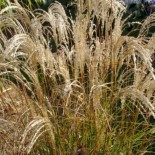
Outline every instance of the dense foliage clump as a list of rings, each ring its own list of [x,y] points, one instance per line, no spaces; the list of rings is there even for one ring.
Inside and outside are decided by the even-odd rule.
[[[137,155],[154,152],[154,139],[155,99],[154,95],[155,91],[155,72],[153,66],[153,59],[155,48],[154,44],[155,42],[154,33],[148,35],[149,28],[154,25],[154,14],[152,14],[143,21],[143,25],[140,21],[136,22],[140,25],[139,30],[135,38],[131,35],[122,35],[126,28],[127,20],[130,20],[130,16],[125,17],[126,7],[120,0],[102,0],[98,1],[90,0],[80,0],[73,4],[77,10],[74,18],[67,15],[64,6],[58,2],[51,3],[47,11],[39,9],[35,10],[24,6],[16,1],[1,9],[0,14],[0,140],[0,152],[4,155],[49,155],[90,154],[95,155],[106,154],[104,155],[133,154]]]

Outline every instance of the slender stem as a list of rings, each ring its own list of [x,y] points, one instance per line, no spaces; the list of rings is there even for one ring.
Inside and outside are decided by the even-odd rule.
[[[112,7],[113,3],[112,5],[112,0],[111,1],[110,11],[109,9],[110,13],[109,11],[110,15],[110,18],[109,16],[110,20],[110,45],[111,59],[111,81],[112,83],[114,79],[113,75],[114,77],[114,64],[113,66],[114,62],[113,63],[114,59],[113,47],[112,42],[113,44],[112,38],[113,40],[112,35]],[[111,89],[113,90],[113,83]]]

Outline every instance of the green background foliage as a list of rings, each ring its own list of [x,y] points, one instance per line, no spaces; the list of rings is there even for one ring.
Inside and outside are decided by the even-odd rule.
[[[141,23],[155,11],[155,9],[152,5],[150,12],[150,13],[147,12],[144,4],[140,3],[141,4],[130,4],[127,8],[123,18],[124,19],[128,18],[125,25],[124,29],[122,33],[122,35],[127,35],[137,37],[139,33],[139,31],[142,25]],[[145,35],[150,36],[155,32],[155,27],[153,26],[151,26],[147,34]]]
[[[18,2],[22,4],[25,4],[29,6],[30,7],[38,7],[39,6],[44,9],[47,9],[48,6],[56,0],[20,0]],[[13,2],[10,0],[1,0],[0,3],[0,7],[1,9],[6,6],[9,2]],[[57,0],[59,2],[63,5],[66,5],[73,1],[74,0]]]

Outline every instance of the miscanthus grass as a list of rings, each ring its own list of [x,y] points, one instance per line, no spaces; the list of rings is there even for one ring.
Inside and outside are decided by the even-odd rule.
[[[121,20],[125,9],[124,4],[120,1],[113,0],[109,1],[102,0],[94,1],[88,0],[84,2],[81,0],[76,3],[77,7],[76,19],[68,18],[63,8],[60,3],[56,2],[49,7],[48,12],[42,10],[30,11],[23,8],[18,3],[14,3],[5,8],[0,11],[0,140],[0,152],[4,155],[58,155],[89,154],[93,155],[98,154],[113,155],[124,154],[146,154],[154,151],[154,135],[155,101],[154,96],[155,80],[154,69],[152,66],[152,57],[154,53],[155,43],[154,34],[149,39],[146,34],[149,26],[153,24],[154,20],[154,14],[151,15],[144,23],[137,38],[120,35],[125,22]]]

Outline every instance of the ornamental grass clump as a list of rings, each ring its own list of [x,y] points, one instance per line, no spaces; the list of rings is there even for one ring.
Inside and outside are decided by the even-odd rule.
[[[60,3],[56,2],[51,4],[47,12],[40,10],[36,10],[32,12],[15,3],[5,8],[0,11],[0,99],[0,149],[3,155],[24,155],[28,154],[37,155],[91,154],[143,154],[153,151],[154,147],[154,128],[155,108],[154,91],[155,77],[151,59],[154,52],[154,37],[146,38],[144,33],[147,33],[145,25],[140,31],[138,38],[121,35],[123,24],[122,18],[125,8],[122,2],[115,0],[108,1],[102,0],[96,2],[89,0],[84,2],[81,0],[77,2],[77,11],[75,20],[67,17],[64,9]],[[152,25],[153,17],[151,21],[147,20]]]

